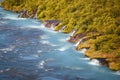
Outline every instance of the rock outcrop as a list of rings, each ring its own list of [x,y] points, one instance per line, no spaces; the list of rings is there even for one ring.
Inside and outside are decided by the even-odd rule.
[[[22,18],[28,18],[29,17],[28,12],[28,10],[21,10],[19,16],[17,17]]]
[[[69,37],[71,38],[67,41],[74,43],[77,43],[80,39],[86,36],[86,33],[82,33],[80,34],[75,34],[72,36]]]
[[[37,15],[39,11],[38,9],[34,9],[32,12],[32,14],[30,14],[28,10],[26,10],[22,9],[19,13],[21,13],[17,16],[20,18],[32,18],[37,19]]]
[[[60,24],[60,21],[58,20],[47,20],[43,22],[43,25],[48,28],[54,28]]]

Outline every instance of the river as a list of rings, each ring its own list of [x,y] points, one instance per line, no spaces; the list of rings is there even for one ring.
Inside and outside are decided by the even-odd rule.
[[[74,44],[67,42],[68,37],[69,39],[69,34],[64,34],[60,32],[56,32],[51,29],[45,28],[41,23],[39,20],[26,18],[17,18],[18,14],[16,13],[11,12],[3,10],[4,9],[0,7],[0,80],[120,80],[120,72],[115,72],[110,70],[106,67],[102,66],[97,63],[97,61],[90,61],[89,58],[85,57],[83,52],[81,51],[76,51],[75,48]]]

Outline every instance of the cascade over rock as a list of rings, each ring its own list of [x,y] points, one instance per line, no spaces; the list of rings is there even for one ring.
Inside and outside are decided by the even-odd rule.
[[[82,34],[78,34],[71,36],[69,40],[67,40],[73,43],[75,43],[79,41],[79,39],[83,38],[86,34],[84,33],[80,33]]]
[[[64,26],[59,30],[61,32],[68,26]]]
[[[20,18],[28,18],[29,17],[28,12],[28,10],[21,10],[19,15],[17,16]]]
[[[54,28],[61,23],[60,22],[59,20],[47,20],[43,22],[44,26],[48,28]]]

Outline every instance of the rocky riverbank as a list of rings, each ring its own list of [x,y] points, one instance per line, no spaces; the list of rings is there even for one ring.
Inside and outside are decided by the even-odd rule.
[[[70,36],[70,39],[68,41],[72,43],[77,44],[76,46],[76,50],[80,50],[85,48],[86,49],[88,50],[85,52],[85,56],[89,57],[92,61],[92,59],[97,59],[101,65],[107,66],[108,67],[112,70],[120,70],[120,64],[119,61],[120,63],[120,58],[118,57],[117,59],[116,55],[115,55],[112,53],[101,53],[90,49],[91,47],[94,43],[94,38],[96,38],[102,34],[96,33],[91,33],[95,35],[91,36],[88,36],[86,33],[76,34],[76,31],[73,31]],[[61,23],[57,20],[48,20],[42,23],[46,26],[44,27],[50,28],[54,28],[54,29]],[[62,29],[64,27],[60,28]],[[59,31],[63,32],[61,30]]]
[[[96,37],[103,35],[96,32],[92,32],[91,35],[83,32],[84,33],[77,34],[77,32],[76,34],[77,30],[73,30],[70,34],[71,34],[70,37],[70,39],[68,41],[72,43],[76,44],[76,50],[80,50],[86,48],[84,49],[88,49],[87,50],[84,55],[88,57],[92,60],[93,59],[97,59],[100,63],[100,64],[108,67],[112,70],[120,70],[120,60],[119,56],[117,59],[116,55],[115,55],[112,53],[106,53],[98,52],[92,49],[92,50],[90,49],[94,43],[94,39],[98,38]],[[58,20],[44,20],[46,21],[42,21],[43,25],[48,28],[51,28],[55,30],[57,27],[61,25],[61,22]],[[18,12],[19,14],[19,16],[17,17],[24,18],[33,18],[35,17],[30,17],[30,15],[28,17],[28,13],[27,10]],[[56,31],[64,32],[64,30],[65,26],[62,27],[58,30]],[[31,15],[35,15],[36,14],[31,14]]]
[[[46,1],[46,2],[43,1],[39,2],[39,0],[35,2],[33,1],[30,3],[26,5],[27,4],[25,3],[30,1],[25,1],[17,2],[13,0],[13,2],[11,2],[8,0],[7,0],[1,5],[7,10],[9,10],[20,13],[21,14],[17,17],[30,18],[37,18],[44,21],[43,22],[43,23],[45,26],[46,27],[54,29],[56,31],[58,31],[71,34],[70,35],[70,39],[68,41],[73,43],[76,44],[76,50],[80,50],[84,48],[88,49],[87,50],[85,53],[85,56],[87,56],[91,58],[92,59],[98,59],[101,63],[102,64],[107,65],[110,69],[115,70],[120,70],[120,25],[119,21],[120,13],[119,7],[120,7],[118,3],[119,0],[109,1],[104,0],[102,1],[83,1],[79,1],[79,2],[76,0],[68,2],[66,1],[60,1],[59,5],[58,7],[57,1],[53,1],[50,3]],[[72,7],[71,8],[72,5],[77,5]],[[16,3],[14,4],[11,3]]]

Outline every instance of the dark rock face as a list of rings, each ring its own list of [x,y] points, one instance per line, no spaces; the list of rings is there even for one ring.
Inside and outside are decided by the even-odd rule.
[[[58,20],[47,20],[43,22],[44,26],[48,28],[55,28],[59,23],[60,25],[60,21]]]
[[[29,17],[28,14],[28,10],[24,10],[20,11],[20,13],[18,17],[19,17],[22,18],[20,17],[24,18],[28,18]]]
[[[80,39],[86,36],[86,34],[84,33],[80,33],[82,34],[79,34],[71,36],[69,40],[67,41],[74,43],[78,42],[79,40]]]
[[[37,18],[37,14],[39,10],[38,9],[34,9],[32,14],[30,15],[28,10],[22,10],[18,13],[20,13],[18,17],[23,18]]]
[[[105,66],[109,66],[108,63],[105,58],[96,58],[99,62],[100,64]]]
[[[23,10],[21,11],[20,12],[20,13],[18,17],[19,17],[22,18],[20,17],[24,18],[28,18],[29,16],[28,15],[28,11],[27,10]]]

